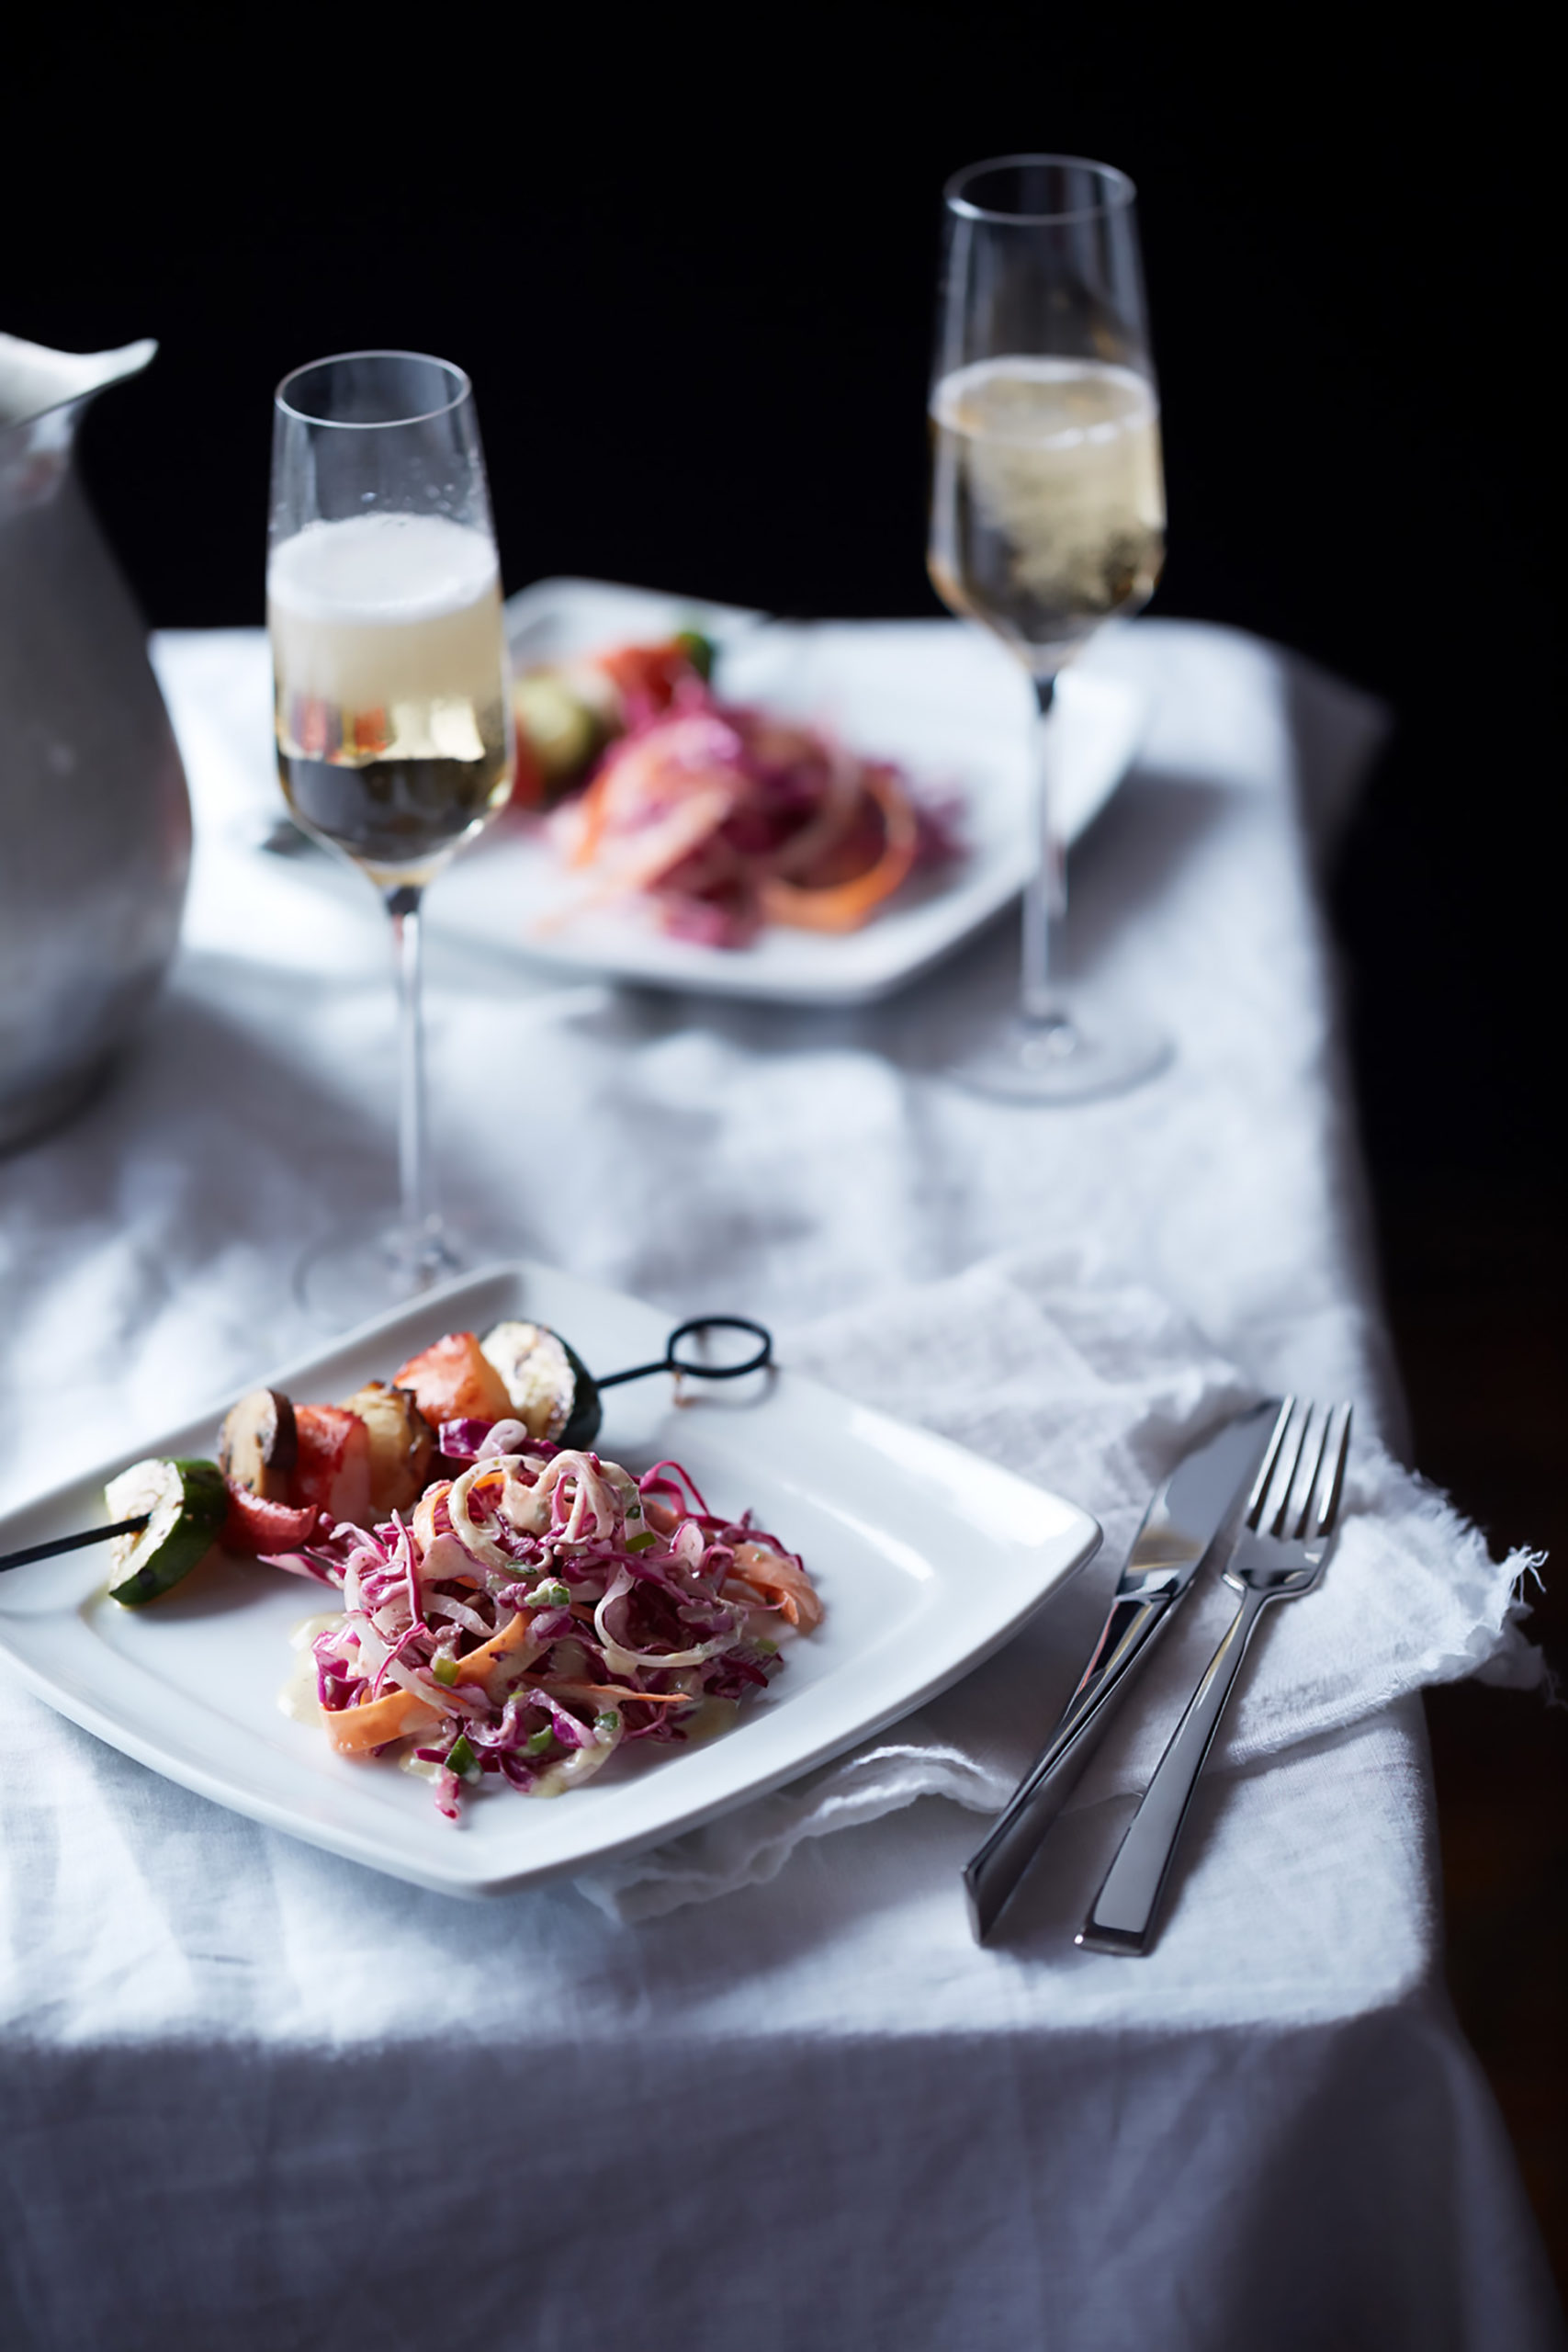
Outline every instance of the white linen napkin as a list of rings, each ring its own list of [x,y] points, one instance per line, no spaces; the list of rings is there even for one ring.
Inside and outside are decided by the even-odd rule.
[[[934,1430],[1074,1499],[1100,1519],[1107,1541],[1098,1566],[1049,1603],[1006,1651],[895,1729],[777,1792],[657,1849],[579,1877],[581,1892],[612,1917],[631,1922],[773,1878],[798,1844],[938,1794],[981,1813],[998,1811],[1047,1736],[1087,1658],[1118,1570],[1154,1487],[1191,1445],[1259,1393],[1176,1311],[1145,1286],[1096,1280],[1075,1252],[1010,1254],[788,1336],[781,1359],[867,1403]],[[1228,1769],[1350,1724],[1423,1685],[1471,1676],[1528,1686],[1542,1679],[1543,1659],[1519,1631],[1523,1584],[1540,1562],[1524,1551],[1495,1563],[1481,1534],[1362,1428],[1353,1437],[1339,1542],[1314,1594],[1270,1611],[1258,1633],[1209,1769]],[[1084,1805],[1144,1787],[1235,1603],[1214,1574],[1189,1597],[1120,1710],[1070,1803]]]

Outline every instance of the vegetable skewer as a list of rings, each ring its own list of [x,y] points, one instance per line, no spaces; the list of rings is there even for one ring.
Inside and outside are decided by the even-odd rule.
[[[572,1385],[565,1403],[567,1415],[573,1422],[592,1419],[586,1437],[574,1436],[574,1442],[586,1442],[598,1430],[597,1392],[667,1371],[678,1379],[733,1380],[773,1365],[773,1340],[769,1329],[748,1317],[723,1315],[693,1317],[671,1331],[662,1358],[604,1375],[592,1376],[571,1350],[543,1326],[502,1325],[490,1338],[493,1341],[501,1332],[535,1331],[554,1342],[564,1363],[553,1365]],[[0,1557],[0,1573],[117,1538],[140,1534],[148,1527],[152,1514],[144,1511],[28,1546]],[[761,1344],[742,1360],[731,1364],[706,1364],[681,1352],[681,1342],[716,1329],[736,1329],[750,1335]],[[273,1399],[274,1391],[256,1392]]]

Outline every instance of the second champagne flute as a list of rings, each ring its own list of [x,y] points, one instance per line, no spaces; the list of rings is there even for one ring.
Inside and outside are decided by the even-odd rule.
[[[1119,1091],[1155,1073],[1168,1057],[1168,1043],[1151,1025],[1064,995],[1051,976],[1053,927],[1066,911],[1066,866],[1051,779],[1058,742],[1050,715],[1057,673],[1108,619],[1136,611],[1154,590],[1163,558],[1165,516],[1157,400],[1148,350],[1131,182],[1113,168],[1071,157],[1019,154],[973,165],[946,187],[944,273],[931,405],[934,447],[928,567],[948,606],[992,629],[1030,673],[1037,699],[1038,860],[1024,897],[1021,1001],[1013,1018],[951,1072],[981,1091],[1017,1101],[1060,1103]]]
[[[441,359],[400,351],[364,351],[321,359],[287,376],[276,393],[267,598],[275,675],[277,759],[284,795],[301,827],[355,864],[379,892],[391,921],[400,1005],[400,1218],[389,1233],[352,1233],[314,1251],[300,1269],[308,1303],[333,1316],[355,1317],[426,1286],[457,1267],[458,1255],[433,1202],[426,1143],[421,993],[421,898],[431,878],[508,798],[513,756],[498,564],[471,387],[463,370]]]

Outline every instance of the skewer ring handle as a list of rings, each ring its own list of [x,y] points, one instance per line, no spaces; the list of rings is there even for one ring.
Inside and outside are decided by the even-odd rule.
[[[767,1367],[773,1363],[773,1339],[769,1329],[748,1317],[724,1315],[695,1317],[676,1328],[667,1342],[666,1367],[673,1373],[705,1379],[722,1380],[738,1378]],[[691,1361],[680,1353],[680,1343],[697,1335],[718,1329],[739,1330],[749,1334],[761,1342],[755,1351],[735,1364],[716,1365]]]
[[[671,1332],[663,1358],[598,1378],[595,1385],[601,1389],[664,1372],[705,1380],[731,1380],[753,1374],[773,1363],[773,1337],[768,1328],[748,1317],[730,1315],[709,1315],[691,1318]],[[735,1329],[750,1335],[760,1343],[754,1351],[737,1363],[720,1365],[696,1361],[681,1353],[681,1342],[715,1329]]]

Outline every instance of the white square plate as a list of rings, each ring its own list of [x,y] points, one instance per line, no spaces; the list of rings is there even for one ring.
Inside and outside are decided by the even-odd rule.
[[[675,1403],[663,1376],[609,1392],[599,1449],[639,1470],[667,1453],[683,1462],[713,1503],[738,1511],[746,1505],[804,1555],[827,1605],[820,1630],[788,1645],[785,1669],[741,1710],[734,1730],[705,1746],[626,1754],[583,1788],[551,1802],[483,1790],[456,1828],[437,1815],[428,1784],[386,1762],[338,1758],[317,1728],[285,1716],[276,1700],[293,1660],[288,1636],[331,1600],[325,1589],[251,1563],[220,1561],[146,1610],[128,1611],[107,1599],[104,1554],[96,1548],[14,1570],[0,1578],[0,1667],[69,1718],[180,1785],[331,1851],[438,1892],[478,1896],[515,1888],[661,1842],[807,1770],[933,1697],[1000,1646],[1049,1593],[1094,1555],[1100,1532],[1077,1508],[936,1436],[894,1421],[784,1370]],[[655,1309],[546,1268],[518,1264],[458,1281],[269,1378],[302,1401],[346,1396],[443,1332],[521,1315],[562,1329],[589,1363],[606,1371],[662,1356],[667,1323]],[[0,1552],[102,1521],[105,1480],[143,1454],[213,1454],[224,1405],[85,1473],[0,1524]]]
[[[1030,690],[1021,670],[981,632],[946,622],[791,624],[729,608],[584,580],[545,580],[508,602],[506,623],[518,669],[637,638],[654,639],[694,626],[714,637],[719,650],[717,684],[724,696],[831,727],[857,752],[898,762],[920,786],[960,803],[966,854],[954,865],[909,888],[859,932],[836,936],[772,926],[744,949],[718,949],[667,936],[645,905],[620,903],[556,920],[582,893],[545,838],[504,820],[442,876],[427,902],[431,926],[575,975],[592,973],[662,987],[801,1005],[851,1006],[883,999],[952,952],[1019,894],[1032,865],[1029,753]],[[1072,670],[1058,683],[1058,821],[1068,842],[1078,837],[1119,783],[1139,744],[1148,713],[1138,691],[1118,679]]]

